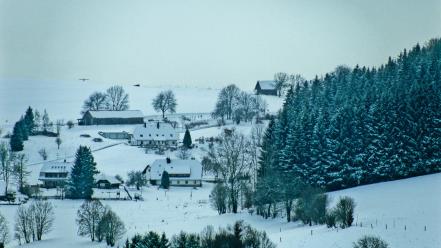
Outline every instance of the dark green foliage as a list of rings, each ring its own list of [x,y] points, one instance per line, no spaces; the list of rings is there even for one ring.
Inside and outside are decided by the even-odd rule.
[[[387,248],[389,247],[387,243],[380,238],[379,237],[371,236],[365,236],[361,238],[355,243],[354,242],[353,248]]]
[[[80,146],[77,151],[74,164],[68,185],[69,193],[69,197],[76,199],[90,199],[93,193],[94,179],[94,175],[98,173],[96,169],[96,164],[93,157],[92,153],[89,147],[84,146]]]
[[[23,141],[27,140],[28,138],[27,129],[23,119],[22,119],[14,124],[13,132],[11,136],[10,141],[11,150],[15,152],[20,151],[22,151],[24,147]]]
[[[238,221],[233,226],[229,226],[226,228],[221,228],[216,232],[212,226],[205,227],[202,233],[198,234],[182,232],[180,234],[173,236],[170,243],[168,241],[164,233],[160,236],[156,233],[151,231],[144,235],[136,234],[130,241],[126,241],[125,248],[207,248],[276,248],[275,244],[271,242],[265,232],[261,232],[242,222],[243,221]]]
[[[165,189],[169,189],[170,185],[170,181],[168,172],[166,171],[164,171],[161,177],[161,184],[160,186]]]
[[[302,181],[308,185],[329,190],[335,190],[364,184],[403,178],[441,171],[441,131],[440,127],[441,111],[441,39],[433,39],[424,47],[416,46],[409,51],[404,50],[396,59],[390,58],[386,64],[376,68],[369,68],[357,66],[350,68],[339,66],[332,72],[308,81],[301,82],[289,89],[282,109],[269,127],[263,141],[256,197],[261,207],[265,207],[273,201],[267,197],[271,192],[271,184],[279,174],[287,174]],[[284,201],[278,197],[277,202]]]
[[[24,119],[23,119],[27,129],[27,133],[30,135],[32,135],[35,130],[36,126],[34,119],[34,114],[32,108],[29,106],[25,114]]]
[[[354,210],[356,205],[354,200],[352,198],[348,197],[342,197],[337,204],[334,210],[333,210],[335,214],[336,220],[339,224],[340,227],[343,228],[350,227],[352,224],[354,219],[353,214],[354,216]]]
[[[189,149],[192,148],[192,141],[190,133],[188,129],[186,129],[183,140],[183,143],[184,147]]]

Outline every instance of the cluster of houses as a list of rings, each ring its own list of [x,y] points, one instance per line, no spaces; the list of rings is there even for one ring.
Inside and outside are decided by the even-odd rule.
[[[160,185],[163,173],[166,171],[169,174],[170,186],[183,186],[198,187],[202,186],[202,166],[200,162],[193,159],[187,160],[166,158],[164,159],[156,159],[151,165],[147,165],[143,172],[151,185]],[[48,162],[43,165],[40,171],[39,178],[43,188],[54,188],[61,187],[67,183],[72,169],[74,165],[73,162],[67,162],[66,160],[61,162],[57,161]],[[122,189],[123,183],[115,177],[101,173],[96,175],[95,176],[95,188],[100,189]]]

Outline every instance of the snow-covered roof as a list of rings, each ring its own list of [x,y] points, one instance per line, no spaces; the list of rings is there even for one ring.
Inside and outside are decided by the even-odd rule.
[[[274,90],[275,88],[275,81],[271,80],[263,80],[256,82],[260,85],[260,89],[265,90]]]
[[[184,179],[197,180],[201,180],[202,176],[202,166],[200,162],[196,160],[191,160],[171,159],[169,164],[166,159],[158,159],[153,162],[151,166],[150,175],[150,180],[160,180],[164,171],[166,171],[170,174],[170,178],[175,178],[172,176],[177,174],[184,175],[189,175],[184,177],[178,177]]]
[[[133,139],[138,140],[178,140],[179,138],[179,134],[177,130],[171,126],[171,124],[163,122],[148,122],[150,123],[145,123],[144,125],[136,127],[133,133]]]
[[[44,163],[40,171],[40,172],[45,173],[61,173],[66,172],[70,173],[73,166],[73,164],[72,162],[68,162],[50,161],[52,162],[48,162]]]
[[[111,184],[121,184],[121,182],[113,176],[107,176],[107,175],[103,173],[100,173],[94,176],[96,182],[101,181],[107,181]]]
[[[126,110],[124,111],[87,111],[95,118],[142,118],[144,117],[143,113],[139,110]]]

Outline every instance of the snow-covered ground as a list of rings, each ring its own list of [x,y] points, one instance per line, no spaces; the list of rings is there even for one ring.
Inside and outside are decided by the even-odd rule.
[[[271,239],[280,247],[298,247],[351,248],[353,242],[363,235],[371,234],[379,236],[389,243],[390,247],[411,248],[415,247],[424,248],[436,248],[441,247],[441,197],[441,174],[435,174],[408,179],[364,186],[330,193],[333,203],[341,196],[350,196],[354,198],[357,204],[355,213],[357,222],[362,223],[363,227],[356,226],[343,230],[334,230],[328,229],[324,226],[305,226],[299,223],[287,223],[282,219],[272,219],[266,220],[258,216],[253,216],[244,211],[238,214],[231,214],[219,215],[209,205],[208,198],[212,185],[207,183],[197,190],[189,188],[172,188],[166,192],[155,187],[151,187],[143,191],[144,201],[103,201],[108,205],[123,219],[127,228],[127,236],[152,230],[159,231],[171,235],[183,230],[190,232],[200,232],[205,225],[224,226],[238,220],[244,220],[258,229],[266,231]],[[32,243],[24,247],[105,247],[104,244],[93,243],[76,235],[77,231],[75,221],[76,212],[82,201],[64,200],[52,200],[55,207],[56,220],[53,231],[47,235],[44,241]],[[17,206],[0,206],[0,211],[8,219],[11,229]]]
[[[85,82],[79,81],[41,81],[3,80],[0,79],[0,127],[13,125],[24,113],[28,105],[42,112],[45,108],[54,122],[58,119],[71,120],[75,120],[80,117],[81,108],[85,99],[91,94],[96,91],[104,92],[108,88],[113,85],[118,84],[117,82],[101,83],[90,81]],[[220,88],[227,85],[213,85],[213,88],[192,88],[194,87],[173,88],[178,104],[176,111],[178,113],[199,113],[212,112],[214,108]],[[143,85],[136,87],[130,84],[124,84],[123,87],[129,95],[130,108],[142,110],[145,115],[149,115],[158,114],[153,110],[152,103],[153,98],[162,90],[171,89],[170,87],[166,87],[154,88],[147,85]],[[268,110],[275,113],[282,105],[284,99],[273,96],[262,96],[268,104]],[[255,85],[251,85],[243,91],[251,92]]]

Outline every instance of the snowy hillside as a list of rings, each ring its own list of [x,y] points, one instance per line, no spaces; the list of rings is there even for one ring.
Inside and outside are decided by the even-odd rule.
[[[317,247],[330,248],[351,248],[353,242],[363,235],[372,234],[380,236],[389,243],[390,247],[409,248],[436,248],[441,246],[441,214],[440,210],[441,206],[441,174],[425,176],[402,180],[365,186],[334,192],[330,194],[334,202],[340,196],[352,196],[357,203],[356,214],[356,221],[364,226],[356,226],[343,230],[334,230],[328,229],[324,226],[305,226],[296,222],[287,224],[283,219],[266,220],[258,216],[252,216],[245,212],[237,214],[228,214],[219,216],[207,203],[208,196],[212,185],[206,183],[201,189],[195,190],[187,188],[171,188],[167,193],[152,186],[143,192],[144,201],[135,202],[127,201],[105,201],[124,221],[128,230],[127,235],[145,232],[149,230],[163,231],[171,235],[183,230],[191,232],[200,232],[205,225],[224,226],[237,220],[242,219],[251,224],[258,229],[267,231],[270,237],[279,247],[286,248],[296,247],[313,248]],[[54,200],[56,219],[54,228],[45,241],[32,243],[23,247],[104,247],[104,244],[93,243],[76,235],[75,215],[82,201]],[[9,220],[11,231],[16,206],[1,206],[0,211]]]
[[[7,124],[12,125],[23,115],[25,110],[29,106],[40,111],[47,110],[52,121],[59,119],[63,119],[66,121],[80,119],[80,113],[84,100],[91,94],[96,91],[104,91],[108,88],[117,83],[96,83],[92,81],[83,82],[81,81],[60,82],[54,81],[32,81],[10,80],[0,80],[0,126]],[[178,104],[176,111],[178,113],[195,113],[213,112],[219,89],[225,85],[213,85],[216,87],[210,88],[186,88],[172,87],[176,96]],[[129,95],[129,104],[131,109],[137,109],[142,110],[145,115],[149,115],[158,114],[153,110],[152,103],[153,98],[162,90],[171,89],[170,87],[153,88],[147,85],[143,85],[136,87],[131,84],[123,84],[124,88]],[[278,97],[268,96],[263,96],[268,104],[268,111],[274,112],[280,109],[283,99]],[[241,89],[247,91],[251,91],[255,85],[251,85],[246,89]]]

